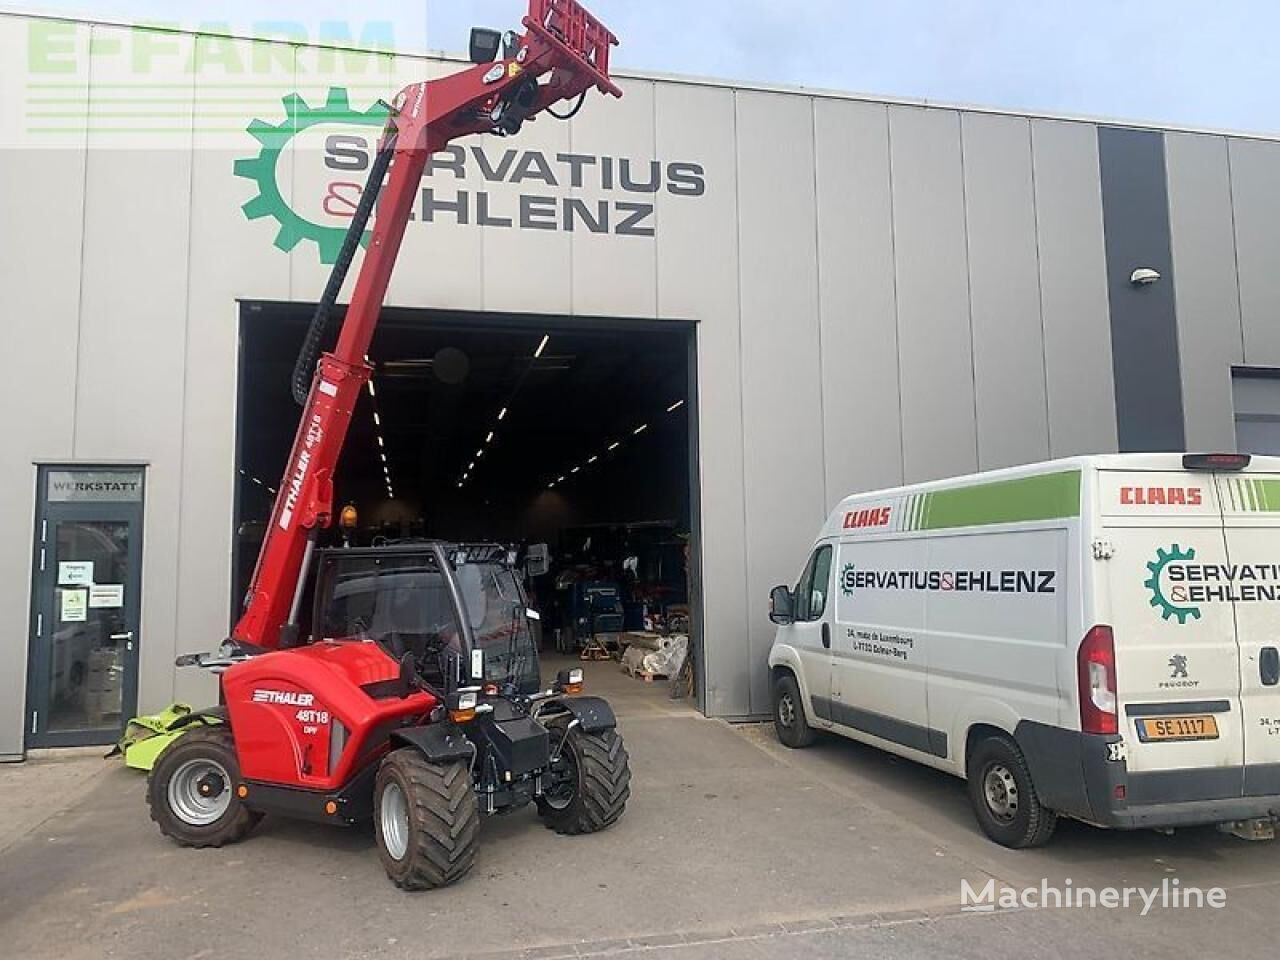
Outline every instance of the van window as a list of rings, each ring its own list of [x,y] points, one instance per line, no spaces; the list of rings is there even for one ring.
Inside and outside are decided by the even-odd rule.
[[[827,597],[829,592],[832,561],[832,549],[830,545],[824,545],[816,549],[805,569],[796,590],[796,621],[815,621],[821,619],[825,611]]]

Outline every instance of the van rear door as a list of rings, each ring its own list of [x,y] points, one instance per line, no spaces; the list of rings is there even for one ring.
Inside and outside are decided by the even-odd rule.
[[[1217,473],[1216,480],[1223,509],[1232,596],[1241,655],[1241,697],[1245,745],[1244,795],[1249,796],[1280,795],[1280,473]]]
[[[1239,797],[1243,790],[1244,733],[1240,705],[1240,658],[1232,607],[1223,578],[1229,563],[1217,486],[1211,474],[1153,471],[1103,471],[1099,473],[1100,503],[1105,531],[1115,552],[1104,565],[1115,644],[1119,730],[1127,742],[1130,805]]]

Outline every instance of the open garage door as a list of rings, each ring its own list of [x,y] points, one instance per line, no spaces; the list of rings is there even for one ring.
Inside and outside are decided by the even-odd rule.
[[[678,322],[628,321],[385,309],[370,351],[374,376],[355,413],[335,481],[335,510],[347,521],[326,532],[327,541],[357,546],[417,538],[499,542],[527,552],[532,563],[526,586],[543,615],[541,643],[546,656],[578,657],[582,650],[619,659],[630,644],[632,672],[664,677],[661,653],[685,636],[690,649],[697,647],[691,568],[696,552],[696,451],[693,326]],[[244,596],[299,413],[289,393],[290,372],[313,308],[307,304],[243,303],[242,308],[233,610]],[[669,684],[653,685],[664,696]]]

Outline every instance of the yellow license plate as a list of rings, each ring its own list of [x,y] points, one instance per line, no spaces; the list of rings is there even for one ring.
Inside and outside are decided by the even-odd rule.
[[[1210,715],[1202,716],[1173,716],[1153,718],[1144,718],[1136,721],[1140,742],[1213,740],[1219,738],[1219,732],[1215,717]]]

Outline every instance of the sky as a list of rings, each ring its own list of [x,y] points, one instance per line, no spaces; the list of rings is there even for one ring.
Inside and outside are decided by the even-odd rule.
[[[614,65],[632,70],[712,77],[746,82],[827,88],[869,94],[1047,113],[1082,115],[1280,134],[1280,59],[1274,52],[1280,29],[1280,4],[1274,0],[790,0],[590,0],[585,4],[621,38]],[[284,23],[314,39],[329,34],[391,38],[398,49],[462,51],[469,26],[516,27],[526,8],[525,0],[218,0],[0,0],[0,10],[35,10],[118,20],[230,25],[235,32],[269,32]]]

